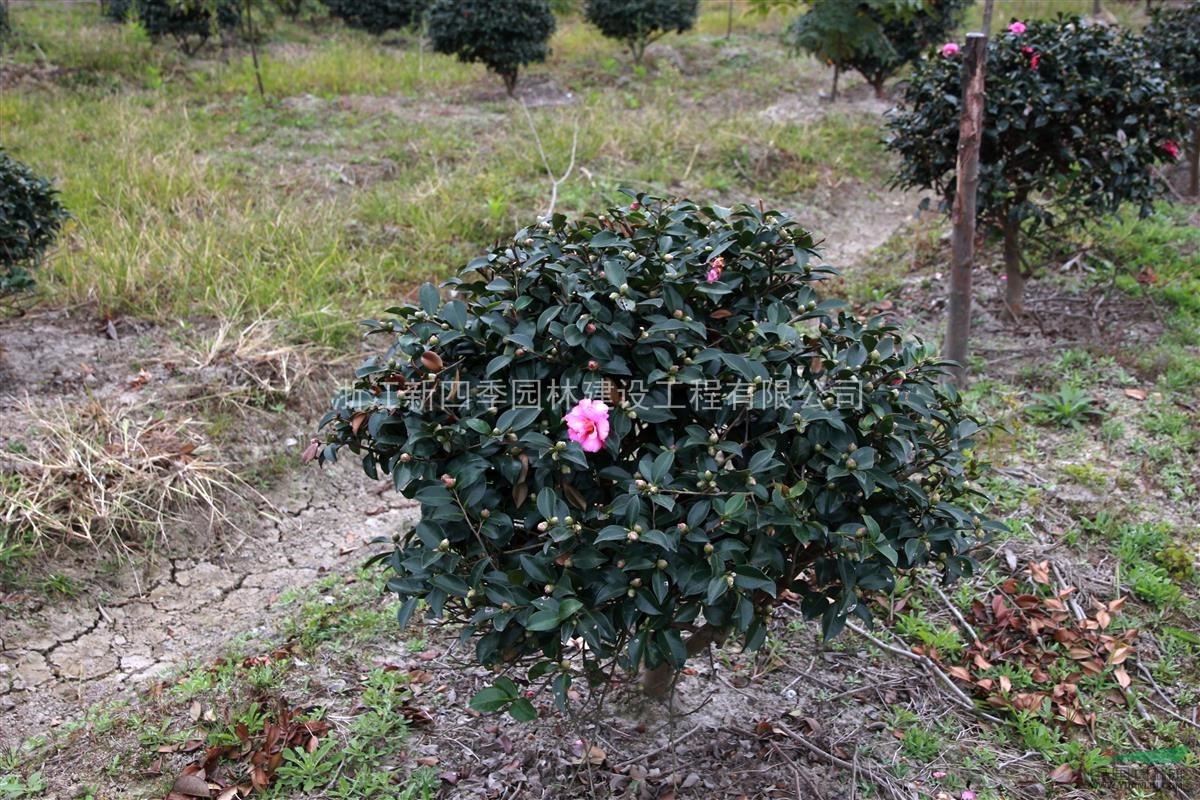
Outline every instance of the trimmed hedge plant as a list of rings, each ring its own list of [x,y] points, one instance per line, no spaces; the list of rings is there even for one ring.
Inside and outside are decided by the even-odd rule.
[[[587,0],[585,11],[586,19],[600,30],[604,36],[622,41],[629,48],[635,64],[641,64],[647,46],[671,31],[682,33],[693,27],[697,16],[699,0]]]
[[[30,271],[40,263],[46,251],[54,242],[68,216],[50,182],[34,173],[28,166],[12,158],[0,148],[0,298],[30,288],[35,284]]]
[[[456,56],[464,63],[481,63],[501,77],[510,97],[514,94],[520,68],[526,64],[544,61],[549,53],[549,41],[557,23],[547,0],[432,0],[428,14],[428,34],[435,52]]]
[[[1174,160],[1184,125],[1181,102],[1169,89],[1166,76],[1148,55],[1139,37],[1113,28],[1066,18],[1053,22],[1013,22],[1008,31],[989,41],[985,119],[979,164],[978,221],[1003,235],[1007,281],[1005,298],[1014,316],[1023,313],[1023,287],[1029,274],[1023,264],[1021,237],[1023,228],[1061,224],[1072,225],[1114,212],[1125,203],[1134,203],[1145,216],[1163,187],[1153,167]],[[956,48],[948,48],[919,64],[909,80],[901,111],[890,120],[890,148],[902,157],[896,185],[934,190],[949,209],[953,198],[960,112],[961,57]]]
[[[474,260],[444,286],[452,300],[427,283],[415,304],[391,308],[387,319],[367,322],[368,333],[393,339],[389,350],[360,367],[355,383],[338,394],[306,456],[327,464],[349,450],[371,478],[387,473],[397,490],[421,504],[421,520],[387,559],[405,623],[423,600],[433,616],[449,616],[475,635],[478,661],[494,666],[534,657],[530,680],[549,675],[561,703],[572,678],[568,656],[579,655],[587,673],[648,668],[645,689],[661,694],[688,656],[732,635],[754,649],[764,642],[773,605],[786,595],[834,637],[849,617],[870,620],[867,598],[892,587],[896,573],[934,561],[948,581],[973,570],[968,551],[988,526],[970,507],[971,437],[980,427],[941,378],[945,364],[880,318],[860,320],[818,296],[814,283],[831,269],[812,266],[812,238],[783,213],[709,207],[639,196],[631,206],[570,222],[559,214]],[[529,716],[530,706],[507,678],[479,699],[475,707]],[[582,654],[568,646],[573,636],[588,643]]]
[[[376,35],[393,30],[401,30],[419,26],[428,4],[428,0],[323,0],[333,16],[342,20],[350,27],[361,29]]]

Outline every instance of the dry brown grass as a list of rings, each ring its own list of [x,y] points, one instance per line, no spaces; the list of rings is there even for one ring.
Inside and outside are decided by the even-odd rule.
[[[249,488],[227,465],[216,460],[195,419],[167,420],[145,407],[133,410],[110,407],[92,398],[82,409],[73,409],[61,402],[49,406],[25,401],[22,410],[38,433],[34,450],[6,454],[0,462],[4,502],[0,504],[0,525],[43,547],[62,542],[81,542],[126,553],[132,544],[164,536],[168,523],[186,518],[210,528],[228,522],[224,504],[235,490]]]

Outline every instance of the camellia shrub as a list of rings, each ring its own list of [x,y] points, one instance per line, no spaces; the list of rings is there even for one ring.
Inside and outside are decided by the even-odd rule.
[[[34,282],[29,270],[36,267],[57,237],[68,215],[49,181],[33,173],[28,166],[12,158],[0,148],[0,297],[31,288]]]
[[[629,49],[636,64],[641,64],[646,46],[670,32],[684,33],[693,26],[697,16],[699,0],[587,0],[585,8],[586,19],[600,30],[604,36],[622,41]]]
[[[1147,54],[1138,37],[1113,28],[1065,18],[1055,22],[1012,23],[1007,32],[989,41],[985,119],[979,162],[978,222],[1003,235],[1006,270],[1006,300],[1013,315],[1023,314],[1023,290],[1028,275],[1021,252],[1021,230],[1045,225],[1074,224],[1116,211],[1123,203],[1133,203],[1146,215],[1163,187],[1152,167],[1174,159],[1185,120],[1179,99],[1169,90],[1165,75]],[[904,94],[903,110],[890,120],[890,148],[902,157],[895,184],[935,190],[949,209],[954,192],[961,91],[961,52],[951,46],[916,67]]]
[[[204,45],[212,34],[220,30],[231,30],[236,28],[240,21],[240,0],[109,0],[105,13],[115,21],[124,22],[135,17],[149,35],[155,38],[170,36],[176,40],[186,54],[194,54]]]
[[[348,26],[364,30],[377,35],[393,30],[401,30],[419,26],[429,0],[323,0],[332,15],[344,21]]]
[[[905,65],[913,62],[932,44],[943,41],[961,20],[968,0],[921,0],[916,4],[902,0],[860,0],[854,3],[843,0],[817,0],[808,5],[808,10],[788,26],[786,37],[794,49],[806,51],[834,66],[835,70],[832,99],[836,99],[838,73],[851,69],[859,72],[875,90],[876,96],[882,97],[885,81]]]
[[[1200,34],[1200,0],[1196,0],[1185,6],[1176,7],[1158,6],[1153,9],[1151,22],[1143,32],[1149,51],[1162,66],[1191,112],[1192,138],[1190,158],[1190,177],[1189,194],[1200,195]]]
[[[501,77],[509,96],[514,94],[520,68],[526,64],[544,61],[549,52],[549,40],[555,29],[555,18],[547,0],[432,0],[428,14],[428,35],[435,51],[456,56],[465,63],[481,63]]]
[[[588,645],[580,655],[589,675],[619,665],[632,673],[647,667],[646,691],[662,693],[687,657],[730,635],[758,648],[774,603],[787,596],[835,636],[849,617],[870,620],[866,596],[890,590],[897,572],[935,561],[948,581],[972,570],[967,552],[989,525],[968,506],[972,435],[980,428],[941,379],[944,365],[881,319],[858,320],[818,296],[813,283],[831,269],[812,266],[812,238],[782,213],[708,207],[638,196],[632,206],[570,222],[558,214],[471,262],[445,285],[453,300],[426,284],[416,305],[397,306],[367,331],[394,339],[388,351],[359,368],[356,382],[339,393],[306,457],[329,462],[348,449],[371,478],[387,473],[398,490],[421,504],[421,520],[388,558],[405,623],[422,600],[434,616],[449,615],[475,634],[478,661],[492,666],[538,656],[529,678],[550,675],[560,702],[571,680],[568,643],[577,636]],[[476,707],[527,716],[532,709],[506,678],[479,698]]]

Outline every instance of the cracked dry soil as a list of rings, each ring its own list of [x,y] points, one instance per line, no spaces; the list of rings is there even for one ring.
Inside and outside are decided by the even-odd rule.
[[[353,463],[326,469],[293,470],[264,496],[247,487],[231,500],[228,523],[215,525],[199,510],[187,512],[122,560],[100,547],[50,543],[19,570],[67,576],[74,596],[51,593],[35,585],[0,587],[0,749],[14,746],[81,714],[94,703],[133,694],[138,686],[194,659],[209,658],[234,636],[271,627],[270,604],[287,588],[303,588],[331,570],[352,571],[366,559],[372,538],[393,535],[414,512],[408,502],[388,491],[388,481],[366,491]],[[99,333],[89,316],[55,312],[0,323],[0,453],[30,441],[29,403],[44,407],[60,401],[69,414],[93,401],[125,407],[135,415],[168,407],[179,394],[180,380],[221,378],[181,372],[164,355],[173,351],[165,330],[147,328],[113,339]],[[275,452],[293,458],[306,438],[308,415],[298,415],[248,447],[261,458]],[[152,376],[144,383],[133,379],[140,373]]]

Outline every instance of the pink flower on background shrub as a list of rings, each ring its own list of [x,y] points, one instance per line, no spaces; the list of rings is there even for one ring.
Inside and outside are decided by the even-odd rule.
[[[940,52],[943,57],[952,57],[956,55],[960,52],[960,48],[958,44],[953,42],[947,42],[942,47]]]
[[[1177,159],[1181,155],[1181,150],[1178,144],[1173,140],[1168,140],[1162,144],[1162,149],[1168,153],[1172,158]]]
[[[599,452],[610,431],[609,408],[605,403],[584,398],[563,419],[567,423],[569,439],[579,443],[585,452]]]
[[[1041,54],[1031,47],[1022,47],[1020,52],[1030,57],[1029,66],[1032,70],[1037,70],[1039,63]]]
[[[1008,26],[1009,32],[1015,35],[1020,35],[1026,32],[1026,27],[1024,23],[1020,21],[1015,21]]]
[[[707,283],[714,283],[719,280],[722,274],[724,266],[724,258],[719,256],[710,263],[706,276]]]

